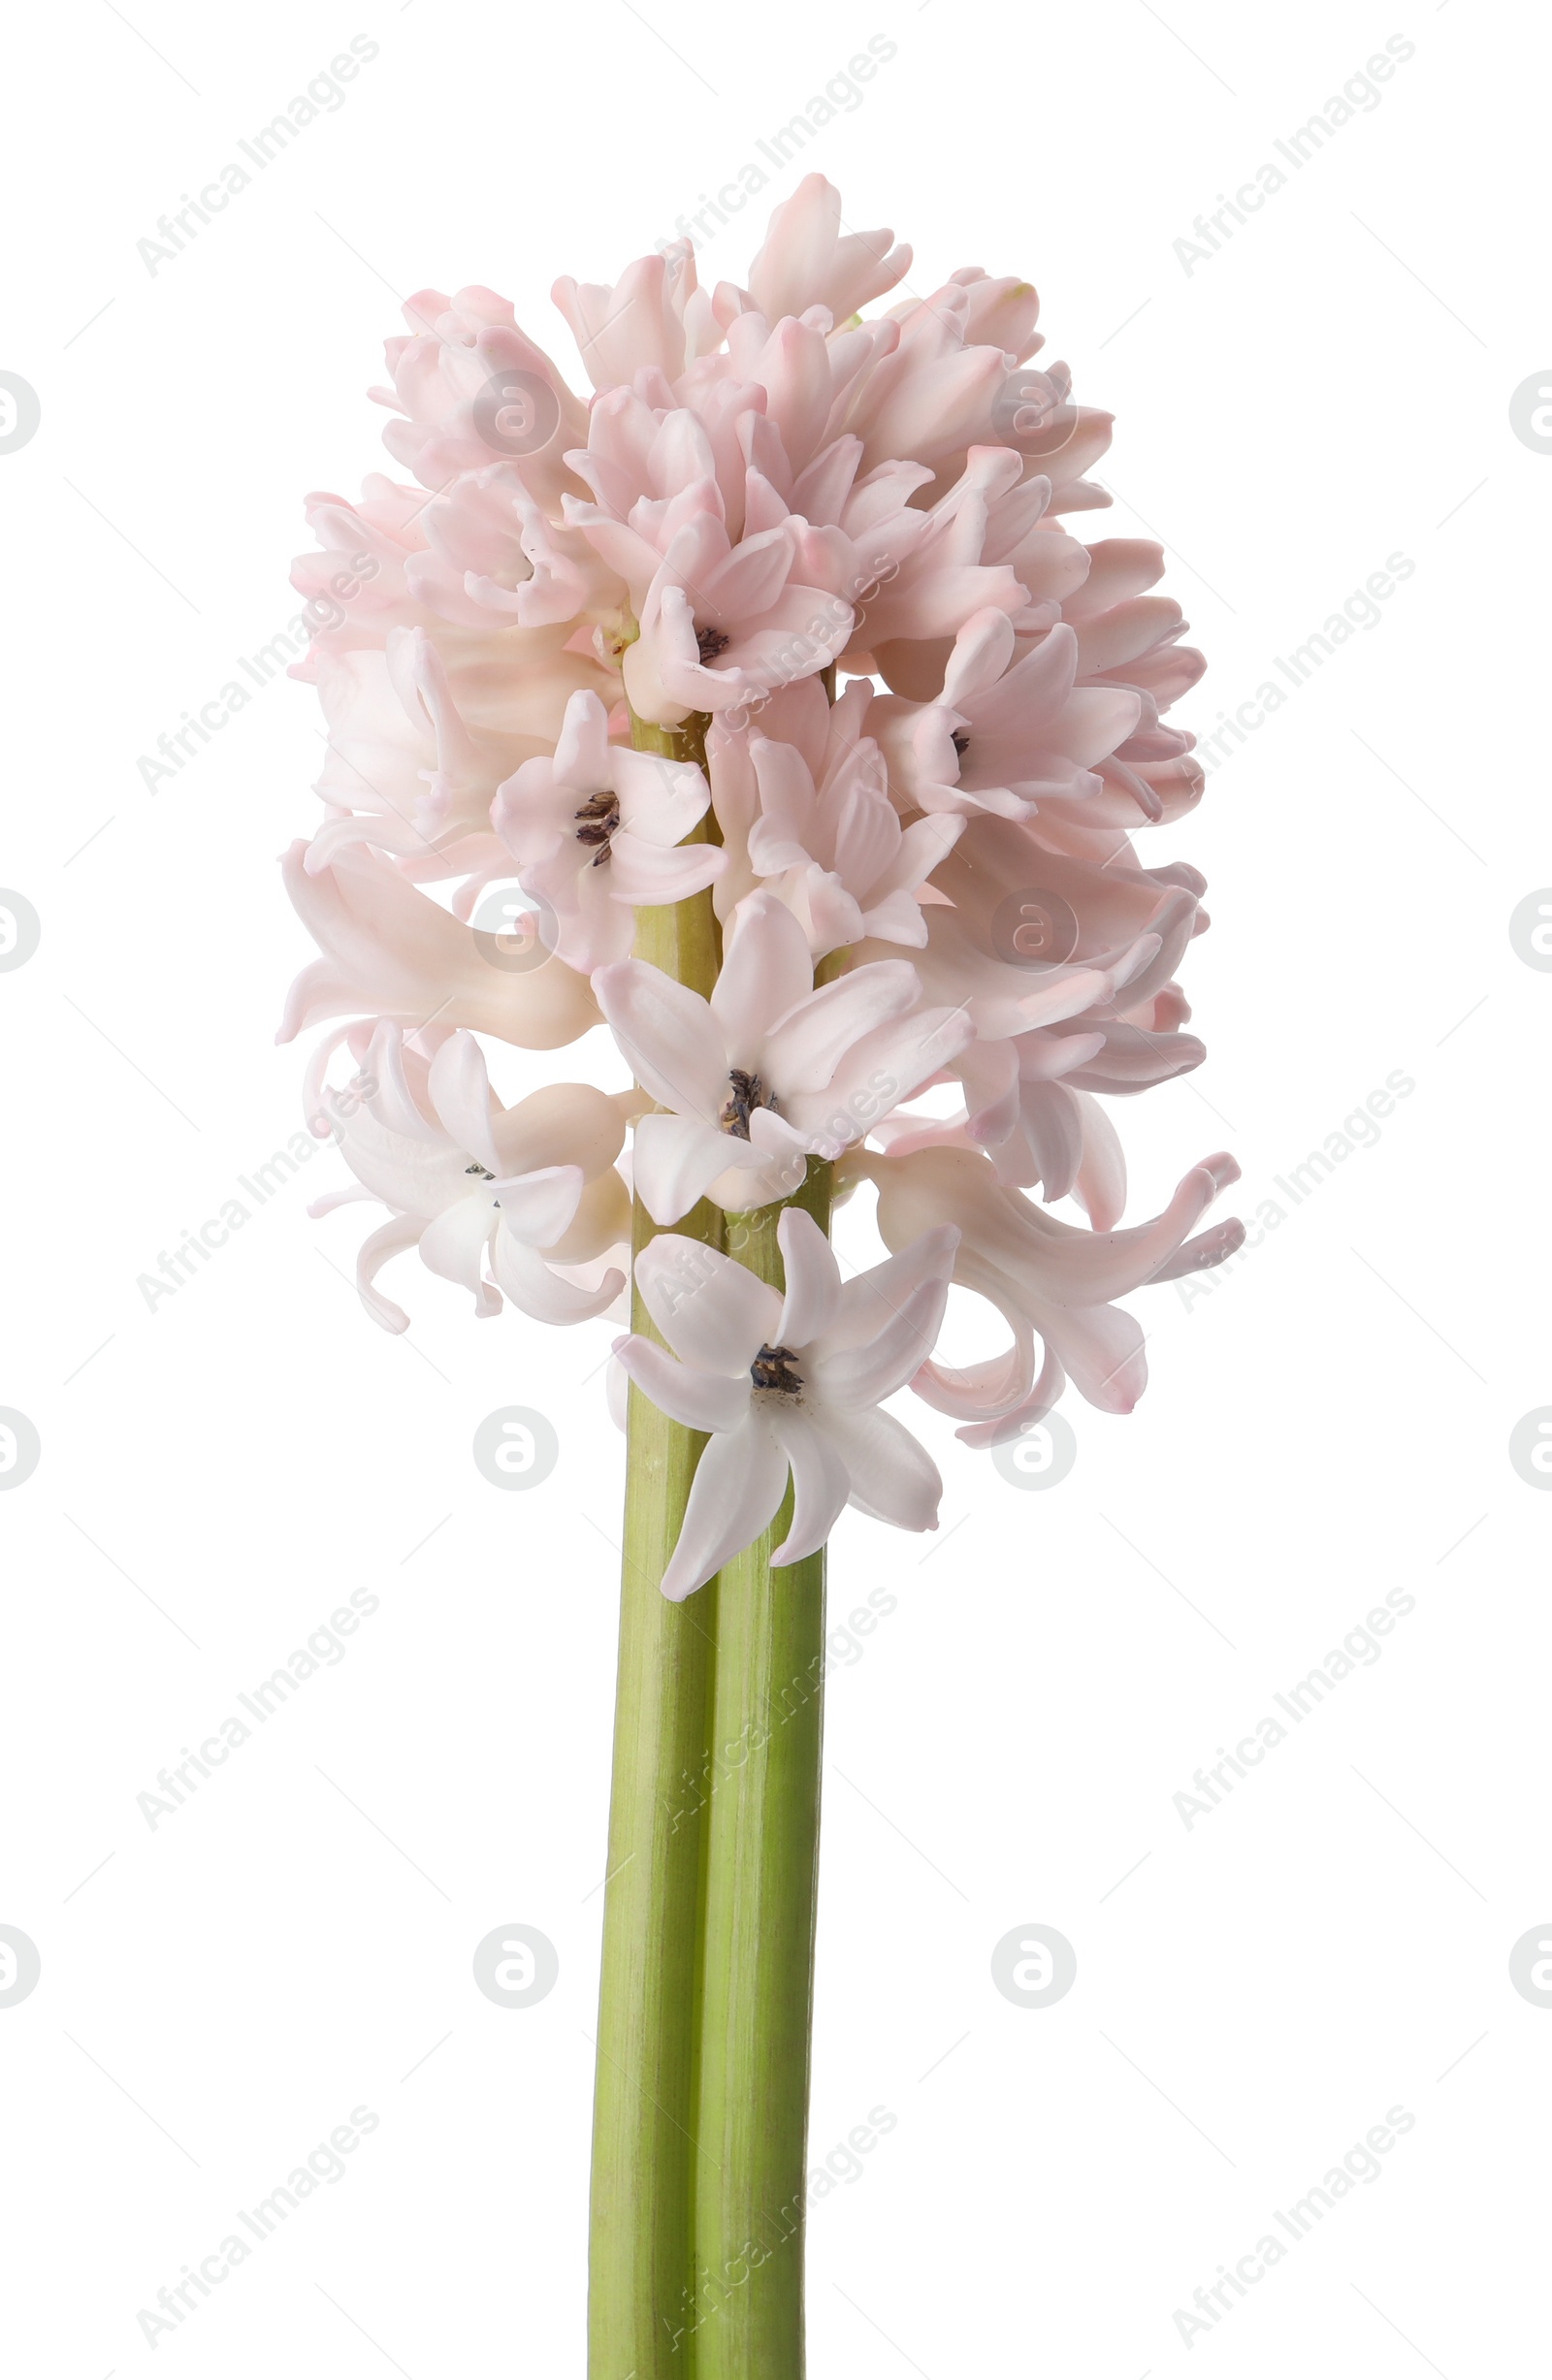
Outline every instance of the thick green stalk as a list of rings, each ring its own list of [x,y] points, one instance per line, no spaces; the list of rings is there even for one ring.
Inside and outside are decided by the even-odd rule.
[[[699,1990],[704,1812],[715,1633],[716,1582],[681,1605],[665,1601],[659,1585],[678,1532],[702,1438],[669,1420],[633,1388],[630,1390],[619,1660],[595,2104],[589,2306],[590,2380],[693,2380],[695,2040]],[[715,983],[721,942],[708,891],[674,906],[639,911],[636,954],[706,995]],[[634,722],[633,744],[673,757],[703,759],[703,721],[664,731]],[[676,1227],[683,1235],[720,1245],[723,1216],[702,1203]],[[631,1238],[638,1248],[657,1228],[636,1202]],[[658,1335],[637,1295],[630,1319],[636,1333]]]
[[[801,2380],[803,2369],[803,2235],[824,1650],[824,1553],[773,1572],[769,1557],[791,1526],[791,1488],[770,1529],[720,1572],[707,1838],[695,2180],[696,2380]],[[779,1206],[728,1219],[728,1247],[749,1268],[780,1288]],[[815,1163],[797,1200],[828,1229],[830,1170]]]

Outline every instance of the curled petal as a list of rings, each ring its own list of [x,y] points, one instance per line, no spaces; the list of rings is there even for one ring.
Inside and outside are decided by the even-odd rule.
[[[596,1288],[588,1290],[564,1278],[534,1249],[503,1228],[497,1231],[490,1261],[498,1283],[518,1308],[535,1320],[558,1326],[570,1325],[597,1318],[613,1305],[625,1286],[625,1274],[614,1268],[606,1271]]]
[[[1031,1430],[1056,1404],[1066,1385],[1066,1376],[1056,1353],[1048,1348],[1039,1376],[1022,1399],[999,1417],[959,1430],[955,1435],[969,1447],[980,1451],[1010,1442]]]
[[[396,1334],[407,1330],[409,1318],[405,1312],[374,1287],[376,1272],[394,1256],[416,1244],[422,1227],[415,1217],[394,1216],[372,1233],[359,1251],[356,1271],[357,1288],[368,1312],[385,1329]]]
[[[950,1367],[929,1360],[911,1380],[912,1391],[936,1411],[983,1426],[1022,1408],[1035,1381],[1034,1331],[1026,1319],[1013,1312],[1007,1315],[1015,1336],[1005,1353],[963,1367]]]

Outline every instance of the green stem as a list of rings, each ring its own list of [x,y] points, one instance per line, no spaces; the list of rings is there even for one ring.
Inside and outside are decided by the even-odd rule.
[[[707,1825],[695,2239],[697,2272],[695,2380],[801,2380],[803,2369],[803,2223],[819,1819],[824,1619],[824,1553],[772,1572],[770,1556],[791,1526],[792,1488],[770,1528],[720,1572],[712,1728],[713,1771]],[[780,1288],[779,1205],[728,1220],[728,1245],[748,1268]],[[815,1164],[797,1200],[828,1229],[830,1169]]]
[[[632,1387],[630,1392],[618,1677],[595,2102],[589,2304],[590,2380],[693,2380],[695,2042],[698,2010],[705,1782],[714,1661],[716,1584],[680,1605],[665,1600],[659,1586],[678,1534],[703,1437],[670,1421]],[[636,954],[705,995],[716,981],[721,941],[708,891],[677,905],[639,911]],[[703,759],[703,722],[691,721],[679,731],[633,723],[632,745],[678,758]],[[720,1246],[723,1217],[702,1202],[676,1228],[686,1236]],[[652,1237],[656,1227],[637,1202],[632,1220],[633,1249]],[[658,1337],[638,1296],[632,1297],[632,1330]]]

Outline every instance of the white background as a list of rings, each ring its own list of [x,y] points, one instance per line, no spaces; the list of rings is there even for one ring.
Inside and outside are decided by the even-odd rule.
[[[1510,430],[1511,394],[1552,362],[1540,229],[1547,56],[1533,16],[1489,7],[979,6],[523,9],[387,0],[248,13],[78,0],[13,25],[4,366],[39,391],[43,427],[0,464],[8,697],[3,882],[42,916],[38,955],[1,980],[10,1129],[0,1399],[42,1431],[36,1475],[1,1499],[6,1850],[0,1914],[40,1946],[39,1988],[0,2013],[10,2369],[84,2380],[147,2364],[137,2316],[361,2104],[378,2130],[155,2356],[186,2376],[582,2374],[586,2183],[623,1459],[598,1373],[608,1332],[487,1322],[409,1260],[389,1279],[415,1316],[406,1341],[374,1330],[347,1286],[359,1219],[306,1220],[328,1152],[154,1313],[135,1284],[297,1127],[300,1053],[272,1046],[284,983],[311,950],[281,898],[275,854],[314,820],[314,697],[279,680],[153,797],[136,763],[286,623],[301,496],[384,466],[365,389],[411,291],[487,281],[572,366],[551,278],[613,279],[881,32],[898,52],[806,153],[844,189],[847,221],[912,239],[920,293],[966,262],[1036,280],[1051,355],[1119,419],[1097,534],[1158,533],[1212,672],[1180,715],[1206,733],[1398,551],[1411,578],[1212,778],[1202,810],[1147,851],[1207,869],[1214,924],[1185,973],[1208,1066],[1119,1110],[1140,1218],[1211,1148],[1236,1151],[1246,1216],[1396,1069],[1415,1092],[1207,1297],[1145,1293],[1152,1386],[1126,1421],[1069,1402],[1080,1459],[1058,1488],[1021,1493],[907,1399],[947,1477],[942,1535],[917,1542],[847,1516],[831,1548],[836,1618],[886,1585],[899,1603],[830,1686],[813,2161],[882,2104],[896,2127],[812,2215],[812,2367],[819,2380],[1138,2379],[1195,2359],[1222,2375],[1494,2376],[1540,2367],[1549,2012],[1510,1987],[1510,1946],[1548,1921],[1545,1498],[1509,1466],[1511,1427],[1552,1398],[1544,1291],[1546,977],[1513,954],[1508,916],[1552,876],[1545,804],[1543,570],[1552,463]],[[357,1588],[381,1606],[286,1709],[153,1832],[135,1799]],[[135,246],[360,31],[381,53],[290,150],[154,276]],[[1394,1589],[1416,1607],[1287,1742],[1187,1830],[1172,1799]],[[1288,2258],[1189,2347],[1172,2319],[1398,2104],[1415,2126]],[[1219,252],[1186,272],[1174,245],[1397,33],[1416,54]],[[498,1494],[470,1463],[477,1422],[515,1401],[553,1418],[561,1463],[530,1496]],[[519,1919],[556,1943],[561,1980],[541,2006],[504,2011],[473,1988],[474,1944]],[[1033,1920],[1070,1937],[1079,1978],[1058,2007],[1018,2009],[991,1985],[992,1946]],[[705,255],[702,277],[740,276],[787,174]],[[589,1069],[592,1044],[528,1073]]]

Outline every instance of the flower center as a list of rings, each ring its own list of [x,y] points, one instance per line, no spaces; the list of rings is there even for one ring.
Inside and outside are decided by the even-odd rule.
[[[970,738],[967,732],[961,731],[956,731],[952,734],[952,741],[957,756],[962,759],[967,749]]]
[[[767,1092],[759,1075],[732,1068],[728,1077],[730,1095],[721,1113],[722,1128],[729,1134],[747,1142],[751,1139],[750,1118],[755,1111],[762,1108],[775,1111],[777,1105],[775,1098]]]
[[[792,1367],[794,1359],[792,1351],[783,1346],[772,1347],[766,1344],[761,1346],[751,1367],[751,1375],[756,1388],[796,1396],[804,1386],[801,1377]]]
[[[702,664],[707,664],[722,655],[728,647],[730,640],[726,632],[716,627],[699,627],[696,632],[696,641],[699,658]]]
[[[596,867],[609,859],[611,839],[620,823],[620,809],[617,795],[606,790],[593,794],[573,815],[577,822],[574,838],[585,847],[596,847],[591,864]]]

